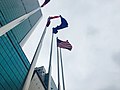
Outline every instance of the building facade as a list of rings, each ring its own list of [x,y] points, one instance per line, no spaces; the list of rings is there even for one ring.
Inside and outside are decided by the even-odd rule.
[[[48,79],[48,73],[46,73],[46,71],[44,67],[44,66],[40,67],[35,68],[34,72],[30,85],[29,90],[49,90],[47,89]],[[51,78],[51,83],[50,88],[51,86],[50,90],[58,90],[54,81],[52,77]]]
[[[43,80],[42,82],[41,76],[40,78],[37,72],[35,72],[32,79],[30,83],[29,90],[46,90],[46,85],[45,87]]]
[[[42,16],[41,10],[39,5],[38,0],[0,0],[0,35],[1,33],[0,40],[0,90],[22,90],[23,85],[29,69],[30,65],[30,64],[21,47],[26,41],[40,20]],[[5,34],[2,34],[3,33]]]

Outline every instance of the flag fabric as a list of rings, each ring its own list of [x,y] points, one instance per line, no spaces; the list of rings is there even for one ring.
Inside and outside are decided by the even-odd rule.
[[[53,32],[55,35],[58,31],[58,30],[68,27],[68,24],[66,20],[60,15],[61,20],[61,24],[58,26],[54,28],[53,27]]]
[[[45,0],[43,4],[40,6],[43,7],[51,0]]]
[[[61,16],[50,16],[47,21],[46,27],[47,26],[48,28],[51,22],[50,20],[53,19],[59,18]]]
[[[49,26],[51,22],[49,17],[47,21],[46,27],[50,27]]]
[[[69,40],[63,41],[59,39],[57,39],[57,47],[64,48],[62,49],[67,49],[71,51],[72,49],[72,45],[67,41]]]
[[[59,18],[61,16],[51,16],[48,18],[52,19]]]

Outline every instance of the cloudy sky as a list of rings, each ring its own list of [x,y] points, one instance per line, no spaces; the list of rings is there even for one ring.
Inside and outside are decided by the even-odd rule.
[[[40,38],[46,22],[47,17],[53,15],[61,15],[65,17],[69,24],[69,27],[62,30],[54,37],[58,36],[58,37],[63,40],[67,40],[68,38],[69,42],[73,45],[73,50],[71,51],[66,50],[62,50],[65,76],[66,90],[120,90],[120,24],[120,0],[66,0],[51,0],[49,4],[42,8],[42,10],[43,16],[41,21],[32,35],[24,47],[24,49],[30,61],[32,59],[34,52],[38,42],[38,38]],[[38,67],[44,65],[47,71],[49,59],[50,45],[51,35],[51,31],[52,27],[56,27],[55,26],[60,24],[60,20],[59,19],[57,20],[53,20],[51,25],[47,30],[47,31],[41,52],[36,66]],[[57,76],[56,71],[57,73],[56,64],[56,46],[55,37],[54,39],[52,63],[52,74],[54,79],[57,85]],[[39,0],[41,4],[45,0]]]

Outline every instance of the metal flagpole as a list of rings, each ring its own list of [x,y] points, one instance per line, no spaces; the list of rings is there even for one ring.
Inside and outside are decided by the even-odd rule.
[[[62,76],[63,86],[63,90],[65,90],[65,86],[64,77],[63,65],[62,56],[61,47],[60,49],[60,53],[61,65]]]
[[[51,45],[50,54],[49,66],[48,71],[48,85],[47,90],[52,90],[50,89],[51,87],[51,73],[52,65],[51,67],[52,56],[52,52],[53,44],[53,40],[54,34],[52,33]]]
[[[32,61],[29,71],[27,75],[26,80],[23,86],[23,89],[21,90],[28,90],[29,88],[30,83],[34,70],[38,57],[41,49],[44,37],[46,32],[47,26],[46,26],[41,37],[39,41],[39,43],[36,50],[34,55]]]
[[[59,64],[59,54],[58,45],[57,48],[57,63],[58,75],[58,90],[60,90],[60,77]],[[56,40],[56,42],[58,38],[57,36]]]

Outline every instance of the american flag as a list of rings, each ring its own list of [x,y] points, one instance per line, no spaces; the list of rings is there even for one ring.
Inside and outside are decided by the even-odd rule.
[[[64,49],[67,49],[71,51],[72,49],[72,45],[67,41],[69,40],[63,41],[59,39],[57,39],[57,46]]]

